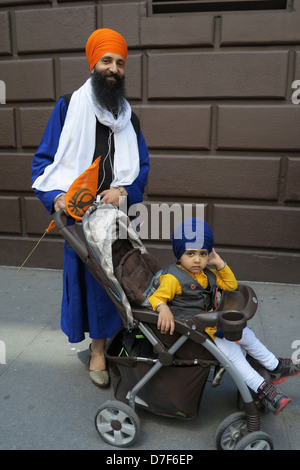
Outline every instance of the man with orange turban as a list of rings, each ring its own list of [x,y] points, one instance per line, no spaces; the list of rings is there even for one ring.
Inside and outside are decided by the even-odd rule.
[[[41,200],[50,213],[62,209],[67,213],[65,195],[72,184],[100,156],[97,193],[102,196],[101,201],[119,205],[120,196],[126,197],[128,207],[142,201],[149,170],[149,157],[147,147],[141,131],[139,121],[125,98],[125,67],[127,55],[127,45],[124,38],[117,32],[107,28],[101,28],[93,32],[86,43],[86,54],[92,75],[80,88],[70,95],[64,95],[58,101],[53,111],[38,149],[33,158],[32,169],[33,188],[37,197]],[[90,346],[91,355],[89,365],[91,379],[99,386],[108,386],[109,378],[106,369],[104,353],[106,338],[110,338],[123,324],[112,302],[104,290],[87,270],[82,262],[70,247],[65,246],[64,258],[63,293],[61,316],[61,328],[73,344],[85,339],[85,332],[89,332],[92,342]],[[68,223],[73,223],[72,218]]]

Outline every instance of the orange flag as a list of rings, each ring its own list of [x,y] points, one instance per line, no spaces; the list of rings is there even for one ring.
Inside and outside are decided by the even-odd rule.
[[[66,194],[66,202],[67,210],[69,215],[76,220],[81,221],[84,214],[91,204],[92,205],[96,197],[98,185],[98,179],[99,165],[101,157],[100,155],[86,171],[79,176],[72,184]]]
[[[84,214],[88,208],[94,201],[96,197],[98,185],[98,175],[101,156],[99,156],[86,171],[73,182],[66,194],[66,200],[67,210],[70,216],[79,221],[81,221]],[[34,247],[17,272],[19,272],[40,243],[46,235],[48,233],[56,227],[53,219],[48,226],[40,239]]]
[[[76,220],[81,221],[84,214],[88,208],[94,201],[96,197],[98,185],[98,175],[101,156],[99,156],[86,171],[79,176],[72,184],[66,194],[65,198],[68,214]],[[21,267],[20,267],[19,271],[44,237],[48,233],[55,228],[55,222],[52,220],[39,241]]]

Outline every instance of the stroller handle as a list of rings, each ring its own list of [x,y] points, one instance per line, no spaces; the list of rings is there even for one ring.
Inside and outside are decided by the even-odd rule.
[[[65,222],[67,217],[63,210],[59,209],[54,215],[54,221],[56,227],[65,239],[84,263],[88,257],[88,251],[86,246],[82,239],[79,236],[76,230],[76,223],[71,225],[67,226]]]
[[[54,213],[54,219],[55,225],[58,230],[60,230],[65,227],[66,227],[66,225],[63,221],[62,219],[63,215],[66,219],[66,215],[65,212],[61,209],[60,209]]]

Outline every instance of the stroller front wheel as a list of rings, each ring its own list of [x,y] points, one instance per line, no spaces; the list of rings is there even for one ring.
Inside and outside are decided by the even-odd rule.
[[[269,435],[264,432],[260,431],[255,431],[250,433],[242,438],[240,440],[236,445],[234,450],[273,450],[273,442]]]
[[[242,412],[238,412],[229,416],[222,421],[218,427],[215,434],[215,439],[217,450],[234,450],[235,447],[239,439],[247,433],[247,420],[246,413]]]
[[[120,447],[125,447],[130,445],[138,439],[140,428],[140,422],[138,417],[134,410],[127,404],[114,400],[107,400],[99,409],[95,417],[95,425],[97,430],[104,441],[112,445]]]
[[[215,436],[215,439],[217,450],[273,450],[273,442],[269,435],[261,431],[257,431],[249,432],[247,428],[247,415],[243,412],[238,412],[229,416],[222,421],[217,429]]]

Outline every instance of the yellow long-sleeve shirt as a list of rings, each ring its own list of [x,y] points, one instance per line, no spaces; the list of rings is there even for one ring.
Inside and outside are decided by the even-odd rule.
[[[182,292],[180,284],[176,277],[171,274],[163,274],[160,278],[160,285],[156,291],[148,298],[148,300],[154,311],[159,303],[164,303],[166,304],[172,300],[176,294],[181,294]],[[230,267],[226,264],[224,268],[219,271],[214,269],[210,270],[216,275],[216,283],[218,287],[223,290],[232,291],[236,290],[238,285],[235,277]],[[185,270],[181,265],[177,265],[181,268],[188,272],[202,287],[206,289],[208,285],[208,279],[203,270],[195,274]]]

